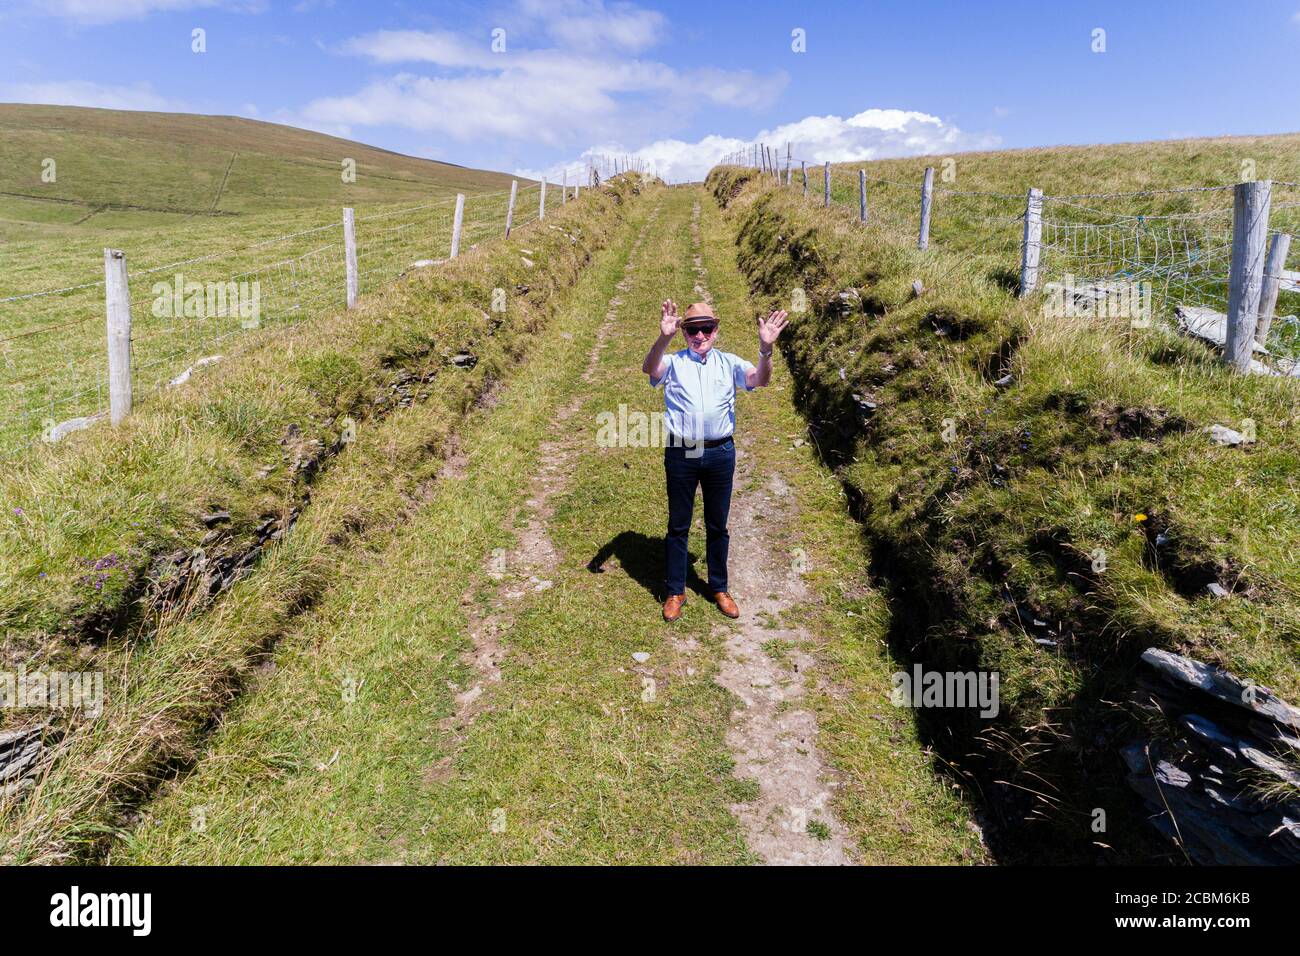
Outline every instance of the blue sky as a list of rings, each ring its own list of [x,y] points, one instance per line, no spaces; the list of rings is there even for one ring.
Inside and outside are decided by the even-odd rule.
[[[1293,74],[1300,49],[1300,0],[1069,2],[1002,0],[959,2],[601,2],[597,0],[506,0],[502,2],[357,2],[318,0],[5,0],[0,3],[0,100],[243,115],[317,129],[407,153],[482,167],[536,174],[571,165],[592,151],[636,152],[673,179],[696,178],[726,151],[757,137],[797,143],[797,154],[814,161],[970,149],[1296,131],[1300,124]],[[192,52],[193,29],[205,30],[206,53]],[[493,30],[504,30],[505,52],[493,52]],[[806,52],[793,51],[795,29],[805,31]],[[1093,52],[1097,27],[1105,31],[1105,52]]]

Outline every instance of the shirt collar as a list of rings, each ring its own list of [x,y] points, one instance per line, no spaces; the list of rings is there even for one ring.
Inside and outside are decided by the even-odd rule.
[[[716,350],[711,348],[703,357],[699,356],[694,350],[688,347],[686,351],[688,358],[700,364],[707,364],[709,355],[710,355]]]

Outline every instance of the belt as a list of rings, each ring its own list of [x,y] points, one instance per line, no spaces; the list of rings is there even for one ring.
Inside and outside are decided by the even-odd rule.
[[[673,435],[669,435],[669,447],[693,447],[714,448],[719,447],[733,440],[733,436],[728,436],[719,439],[699,440],[690,440],[681,438]]]

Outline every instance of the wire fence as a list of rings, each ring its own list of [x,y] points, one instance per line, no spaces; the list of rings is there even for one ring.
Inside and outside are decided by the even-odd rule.
[[[306,317],[346,308],[348,287],[343,218],[334,222],[207,255],[128,271],[131,393],[134,400],[183,384],[202,367],[229,358],[255,340],[261,330],[294,324]],[[11,458],[40,441],[53,441],[107,416],[110,407],[109,360],[105,350],[107,282],[98,280],[68,287],[0,297],[0,459]],[[355,216],[356,277],[359,294],[366,295],[412,269],[433,267],[450,258],[456,201],[454,197],[409,207]],[[534,221],[577,195],[600,175],[583,168],[562,177],[569,183],[516,185],[512,210],[510,190],[464,196],[459,251],[505,234],[508,211],[512,230]]]
[[[757,144],[723,158],[723,164],[746,166],[818,204],[842,210],[896,241],[954,251],[999,281],[1023,293],[1041,291],[1044,311],[1091,320],[1117,320],[1141,328],[1155,321],[1168,322],[1221,347],[1227,343],[1233,257],[1235,185],[1185,186],[1125,192],[1038,196],[1036,207],[1028,193],[961,190],[930,168],[927,178],[908,183],[876,176],[870,162],[861,165],[814,163],[785,151]],[[1288,255],[1281,255],[1261,277],[1264,290],[1255,334],[1253,372],[1300,376],[1300,275],[1287,268]],[[1267,221],[1269,249],[1300,230],[1300,183],[1271,182]],[[1271,282],[1275,301],[1266,292]]]

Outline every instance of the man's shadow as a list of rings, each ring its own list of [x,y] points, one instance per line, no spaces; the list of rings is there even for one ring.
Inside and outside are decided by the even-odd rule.
[[[605,565],[611,556],[616,557],[622,569],[642,586],[659,602],[666,600],[664,556],[665,542],[663,537],[653,537],[631,531],[623,531],[600,549],[586,567],[593,573],[605,573]],[[696,573],[695,566],[698,556],[692,553],[688,555],[687,589],[703,597],[708,596],[707,583]]]

